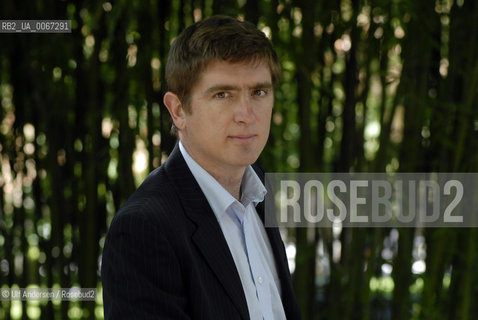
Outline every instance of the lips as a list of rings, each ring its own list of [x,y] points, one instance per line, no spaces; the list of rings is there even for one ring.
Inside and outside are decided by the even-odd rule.
[[[253,140],[253,139],[258,136],[254,134],[242,134],[238,135],[232,135],[228,137],[234,141],[241,142],[249,142]]]

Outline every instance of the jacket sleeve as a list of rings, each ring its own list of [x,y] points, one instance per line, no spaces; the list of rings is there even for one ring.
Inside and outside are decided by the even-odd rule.
[[[106,320],[116,319],[190,319],[187,309],[187,296],[181,272],[179,261],[169,241],[158,225],[151,223],[141,211],[123,212],[113,220],[106,238],[103,253],[101,271],[103,287],[104,316]]]

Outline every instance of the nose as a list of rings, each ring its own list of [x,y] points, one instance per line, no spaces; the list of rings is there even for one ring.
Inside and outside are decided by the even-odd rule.
[[[234,118],[235,122],[240,123],[249,124],[253,122],[254,120],[253,104],[252,99],[248,94],[243,94],[239,100],[237,101],[238,103],[235,108],[234,113]]]

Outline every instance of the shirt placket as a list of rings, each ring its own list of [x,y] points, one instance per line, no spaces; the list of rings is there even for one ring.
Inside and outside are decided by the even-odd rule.
[[[261,308],[264,320],[272,320],[271,299],[269,292],[269,284],[267,279],[267,275],[264,268],[260,262],[260,256],[256,245],[253,241],[254,237],[251,218],[251,208],[249,207],[245,209],[243,221],[242,222],[242,227],[244,238],[246,253],[248,257],[252,278],[256,288],[256,292]]]

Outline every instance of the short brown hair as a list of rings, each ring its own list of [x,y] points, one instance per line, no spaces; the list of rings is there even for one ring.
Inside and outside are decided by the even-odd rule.
[[[280,77],[280,64],[276,53],[271,43],[264,33],[256,28],[251,22],[241,21],[231,17],[222,15],[216,15],[194,24],[185,29],[173,43],[169,53],[165,72],[168,90],[176,94],[182,103],[187,112],[189,108],[190,91],[197,81],[201,73],[213,59],[231,62],[266,62],[269,67],[273,85]]]

